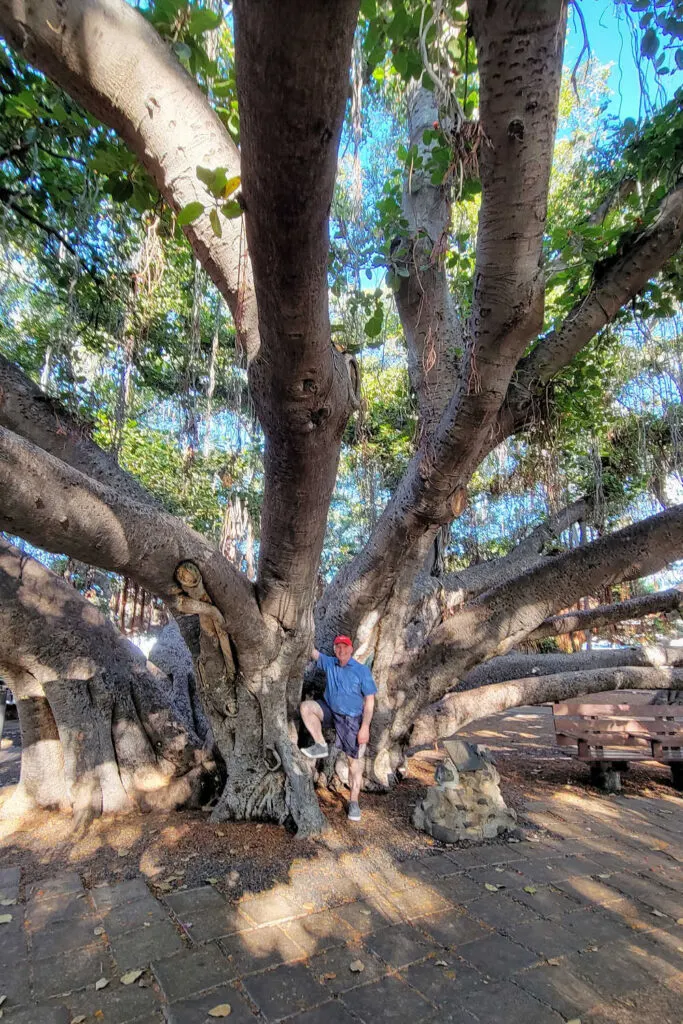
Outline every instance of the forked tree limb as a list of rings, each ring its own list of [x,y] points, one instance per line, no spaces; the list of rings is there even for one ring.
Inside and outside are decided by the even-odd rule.
[[[518,0],[478,1],[469,6],[479,55],[481,129],[488,142],[481,145],[479,161],[482,186],[473,305],[464,370],[459,385],[432,436],[422,444],[385,509],[367,545],[333,584],[325,602],[329,619],[354,634],[367,614],[384,604],[413,549],[464,509],[464,490],[490,436],[516,364],[543,321],[543,291],[540,267],[550,170],[557,117],[567,6],[559,0],[531,6]]]
[[[583,611],[572,612],[551,617],[545,620],[531,633],[527,636],[526,640],[535,640],[590,629],[599,629],[607,625],[632,619],[639,619],[646,616],[663,612],[678,611],[683,603],[683,591],[677,588],[673,588],[607,605],[602,605]]]
[[[514,578],[540,564],[543,558],[542,552],[546,544],[556,539],[574,524],[587,519],[591,514],[592,502],[587,498],[582,498],[549,517],[532,530],[508,555],[473,565],[460,571],[447,574],[443,577],[442,582],[445,589],[462,600],[474,596]]]
[[[434,743],[439,739],[449,736],[471,722],[519,706],[562,701],[590,693],[624,689],[654,690],[659,689],[683,689],[683,670],[670,668],[647,668],[626,667],[611,669],[600,669],[521,678],[514,681],[488,685],[474,690],[450,694],[437,704],[429,708],[416,719],[409,741],[412,748]]]

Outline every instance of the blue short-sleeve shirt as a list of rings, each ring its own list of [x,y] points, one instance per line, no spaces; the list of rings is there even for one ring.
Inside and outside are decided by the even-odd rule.
[[[370,670],[364,665],[351,658],[346,666],[342,667],[336,657],[326,655],[321,653],[318,662],[325,672],[327,681],[324,699],[334,713],[350,716],[360,716],[363,712],[364,696],[377,693],[377,689]]]

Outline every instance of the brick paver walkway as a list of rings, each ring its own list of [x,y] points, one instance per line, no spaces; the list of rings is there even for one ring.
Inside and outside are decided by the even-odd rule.
[[[530,808],[531,821],[545,830],[539,841],[502,842],[476,848],[439,850],[380,872],[351,853],[340,856],[333,889],[322,884],[315,860],[292,866],[291,883],[229,903],[213,886],[179,890],[156,899],[143,877],[85,890],[77,872],[59,875],[35,888],[22,885],[20,868],[0,871],[0,912],[12,917],[0,926],[0,995],[7,1024],[171,1024],[210,1024],[226,1003],[233,1024],[287,1020],[293,1024],[318,1024],[456,1022],[463,1024],[547,1024],[581,1020],[582,1024],[680,1024],[683,1019],[683,804],[678,799],[598,798],[576,788],[561,791]],[[143,972],[127,985],[126,972]]]

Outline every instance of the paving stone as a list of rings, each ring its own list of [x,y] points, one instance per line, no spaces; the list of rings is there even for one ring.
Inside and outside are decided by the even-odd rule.
[[[585,944],[577,933],[568,928],[564,929],[557,923],[541,920],[512,924],[506,929],[506,934],[516,942],[528,948],[543,958],[555,958],[581,949]],[[572,915],[578,918],[582,915]]]
[[[421,929],[426,931],[435,941],[446,947],[459,947],[482,939],[491,934],[491,930],[485,925],[476,920],[467,912],[455,910],[444,913],[437,914],[421,919],[419,923]]]
[[[620,895],[618,891],[601,880],[586,876],[571,876],[565,879],[559,879],[553,883],[555,887],[583,905],[606,906],[618,900]]]
[[[467,876],[477,884],[479,890],[477,895],[483,895],[487,891],[485,888],[486,884],[492,884],[503,886],[508,889],[516,889],[528,883],[520,868],[527,866],[523,863],[506,866],[501,865],[467,870]]]
[[[405,861],[398,866],[401,873],[406,880],[411,882],[418,881],[428,881],[435,876],[430,864],[433,858],[429,856],[423,856],[418,858],[412,859]],[[452,861],[451,866],[454,872],[460,870]]]
[[[8,1024],[44,1024],[70,1024],[71,1016],[67,1008],[63,1006],[50,1006],[42,1004],[32,1004],[29,1008],[19,1010],[8,1019]]]
[[[218,946],[212,944],[200,949],[183,953],[167,959],[153,961],[152,970],[168,1002],[174,1002],[200,993],[225,982],[230,974],[226,960]]]
[[[462,956],[470,963],[483,973],[496,978],[505,978],[517,971],[530,967],[538,961],[538,956],[511,940],[497,934],[493,934],[477,942],[468,944],[462,951]]]
[[[2,1007],[8,1011],[13,1008],[30,1002],[31,998],[29,964],[27,960],[20,960],[13,963],[10,969],[0,970],[0,995],[4,995],[6,1000]]]
[[[57,895],[77,893],[84,891],[82,883],[78,874],[74,872],[64,872],[47,880],[37,883],[31,887],[27,894],[30,899],[42,899],[51,898]]]
[[[208,885],[172,894],[166,897],[166,901],[177,916],[182,919],[189,914],[190,920],[193,915],[206,911],[215,910],[221,910],[226,907],[226,900],[213,886]]]
[[[137,985],[124,986],[114,979],[108,987],[96,992],[91,985],[87,991],[70,996],[67,1002],[72,1016],[86,1015],[88,1022],[92,1020],[100,1024],[129,1024],[153,1013],[160,1006],[152,987],[141,988]]]
[[[445,854],[456,866],[461,871],[471,868],[483,867],[494,864],[501,864],[513,858],[518,859],[516,849],[511,853],[509,844],[498,844],[490,846],[483,845],[467,848],[448,850]],[[518,845],[521,853],[522,844],[514,844],[515,849]]]
[[[563,929],[566,933],[576,937],[575,950],[585,949],[593,945],[600,946],[619,940],[632,940],[632,929],[620,921],[598,909],[594,910],[589,908],[579,913],[570,914],[566,919],[560,919],[557,923],[558,929]]]
[[[437,1005],[448,1005],[455,995],[482,985],[484,981],[483,975],[472,967],[447,954],[444,958],[448,966],[439,966],[434,958],[412,965],[400,972],[400,976],[411,986]]]
[[[482,887],[477,883],[463,874],[457,874],[439,878],[431,878],[428,885],[440,894],[452,904],[462,904],[478,898],[482,895]]]
[[[628,952],[628,948],[618,942],[593,952],[589,951],[571,956],[568,960],[569,968],[583,978],[603,996],[610,998],[646,988],[650,982],[649,976]]]
[[[291,901],[282,895],[268,893],[251,899],[242,901],[240,905],[240,911],[248,917],[254,924],[273,924],[286,919],[296,917],[300,912],[298,907]]]
[[[531,920],[540,920],[539,916],[530,908],[525,905],[518,903],[504,893],[504,892],[493,894],[488,894],[468,904],[467,911],[471,916],[498,930],[506,930],[510,925]]]
[[[440,948],[436,943],[409,924],[401,924],[388,927],[365,937],[365,944],[383,960],[393,967],[399,968],[422,959],[430,955],[440,953]]]
[[[353,943],[346,946],[329,950],[309,959],[308,968],[328,992],[336,995],[356,987],[379,979],[388,973],[388,967],[363,944]],[[350,965],[360,959],[365,969],[361,972],[351,972]]]
[[[90,891],[98,911],[108,910],[126,903],[141,899],[145,899],[151,895],[148,887],[142,878],[137,878],[114,885],[104,885],[95,887]]]
[[[346,921],[330,910],[325,910],[293,921],[287,922],[280,926],[287,936],[291,939],[309,955],[313,955],[335,946],[342,945],[354,938],[355,931]]]
[[[184,951],[187,947],[176,930],[170,922],[164,920],[153,924],[149,927],[144,927],[122,934],[111,939],[111,944],[116,962],[121,972],[147,967],[153,960],[162,959]]]
[[[304,959],[305,954],[303,949],[292,940],[279,925],[271,925],[223,938],[218,942],[226,957],[228,965],[226,976],[230,980],[278,965]]]
[[[23,927],[23,908],[19,907],[2,908],[5,913],[12,913],[13,920],[6,924],[0,925],[0,967],[9,967],[18,961],[24,959],[27,955],[27,943],[26,934]]]
[[[683,897],[665,889],[653,880],[645,879],[626,873],[618,873],[607,880],[609,885],[626,895],[636,898],[650,907],[666,914],[674,920],[683,916]]]
[[[423,863],[426,869],[428,878],[448,876],[461,872],[462,868],[455,863],[451,858],[444,854],[439,854],[424,859]]]
[[[287,1024],[357,1024],[358,1018],[351,1015],[347,1009],[338,1001],[333,1001],[324,1004],[314,1009],[298,1014],[289,1020]]]
[[[566,895],[547,886],[538,886],[535,893],[529,893],[517,888],[513,893],[506,894],[519,903],[530,908],[539,915],[550,920],[554,920],[581,909],[581,904],[569,899]]]
[[[101,925],[100,920],[94,916],[85,919],[73,921],[62,921],[50,925],[33,933],[32,938],[32,948],[34,959],[40,959],[74,951],[78,949],[93,945],[102,945],[102,939],[94,935],[94,929]]]
[[[544,964],[523,972],[515,976],[515,983],[532,994],[541,1001],[549,1005],[567,1019],[582,1019],[585,1014],[601,1002],[601,996],[591,984],[575,972],[564,960],[560,967]]]
[[[235,906],[225,903],[222,908],[185,915],[181,920],[183,927],[193,943],[200,944],[225,936],[253,929],[253,923],[244,916],[240,914]]]
[[[389,923],[393,923],[401,919],[397,909],[389,903],[377,901],[375,902],[357,901],[356,902],[335,907],[334,911],[337,916],[349,924],[354,931],[362,935],[375,931]]]
[[[374,1024],[382,1024],[388,1022],[419,1024],[433,1016],[433,1007],[416,991],[408,987],[402,979],[395,977],[386,977],[379,981],[350,991],[343,995],[341,1002],[364,1021]]]
[[[7,888],[18,887],[20,883],[21,871],[20,867],[0,868],[0,890],[4,892]]]
[[[397,909],[402,916],[410,920],[447,909],[451,906],[451,902],[439,894],[423,886],[419,886],[411,889],[394,891],[387,894],[387,898]]]
[[[202,995],[177,1002],[165,1009],[167,1024],[214,1024],[217,1018],[209,1016],[209,1011],[215,1007],[227,1003],[231,1009],[229,1017],[231,1024],[256,1024],[257,1019],[252,1012],[246,1000],[238,990],[231,986],[222,986]]]
[[[164,909],[149,893],[146,898],[121,904],[106,911],[102,911],[102,921],[109,938],[111,938],[153,923],[167,920],[167,913]]]
[[[39,1000],[66,994],[93,985],[101,977],[111,978],[114,974],[113,963],[110,954],[100,942],[100,945],[86,949],[75,950],[63,955],[41,959],[34,962],[34,994]]]
[[[50,927],[58,922],[88,919],[93,917],[90,905],[86,898],[78,898],[78,894],[63,894],[48,898],[30,901],[25,907],[26,926],[29,931],[34,931]]]
[[[328,999],[325,990],[304,964],[279,966],[273,970],[247,977],[243,984],[250,997],[269,1021],[275,1021],[299,1011],[311,1008]]]
[[[553,1010],[543,1005],[530,994],[508,980],[469,991],[461,997],[459,1005],[461,1010],[470,1011],[481,1024],[503,1021],[507,1024],[561,1024],[562,1018]]]

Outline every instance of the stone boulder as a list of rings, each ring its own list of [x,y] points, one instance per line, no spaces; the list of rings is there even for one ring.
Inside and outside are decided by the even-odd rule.
[[[412,819],[415,827],[426,832],[439,841],[451,843],[463,840],[474,841],[493,838],[516,827],[516,814],[506,806],[499,788],[500,776],[484,750],[461,740],[444,741],[446,756],[435,772],[435,785],[429,788],[414,810]]]

